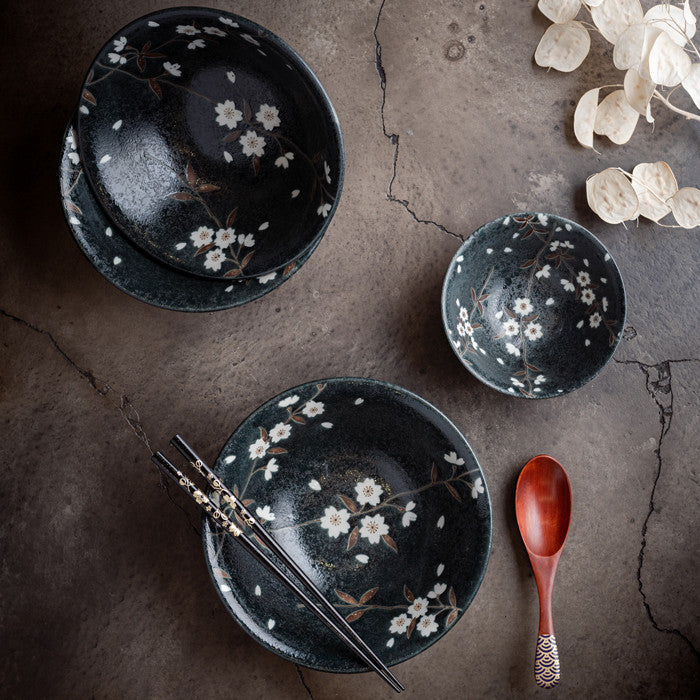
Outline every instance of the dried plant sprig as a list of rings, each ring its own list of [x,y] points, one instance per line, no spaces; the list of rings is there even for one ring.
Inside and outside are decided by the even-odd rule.
[[[620,168],[612,167],[590,176],[586,182],[587,199],[590,207],[601,219],[612,224],[622,223],[643,216],[659,223],[662,218],[669,214],[673,215],[679,227],[689,229],[700,226],[700,189],[692,187],[678,188],[676,179],[669,165],[662,160],[655,163],[640,163],[629,173]],[[665,226],[674,227],[669,224],[660,224]]]

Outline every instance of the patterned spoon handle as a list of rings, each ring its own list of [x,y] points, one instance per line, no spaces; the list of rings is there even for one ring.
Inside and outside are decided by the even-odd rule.
[[[537,685],[543,688],[551,688],[557,686],[560,680],[560,666],[555,634],[539,634],[537,642],[534,672]]]

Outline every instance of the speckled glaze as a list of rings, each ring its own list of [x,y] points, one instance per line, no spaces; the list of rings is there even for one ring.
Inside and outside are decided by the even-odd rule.
[[[77,145],[88,183],[116,229],[145,252],[180,271],[207,278],[252,278],[282,270],[317,245],[334,213],[342,187],[344,164],[342,137],[335,111],[321,84],[303,60],[280,38],[245,18],[209,8],[182,7],[162,10],[142,17],[117,32],[99,52],[85,80],[76,119]]]
[[[181,311],[212,311],[235,307],[251,301],[277,288],[300,268],[312,253],[313,248],[283,270],[253,279],[234,279],[229,282],[213,279],[199,278],[179,271],[147,255],[120,234],[96,201],[85,179],[76,143],[74,127],[69,126],[64,135],[59,170],[59,181],[64,211],[69,228],[78,245],[89,260],[103,276],[124,292],[144,302],[164,308]]]
[[[386,664],[395,664],[421,652],[446,633],[465,612],[480,585],[488,561],[491,538],[491,505],[481,469],[465,438],[445,416],[421,398],[399,387],[370,379],[336,378],[302,385],[274,397],[248,417],[231,436],[217,459],[215,471],[277,538]],[[360,661],[254,559],[205,520],[203,524],[204,549],[212,579],[227,609],[254,638],[280,656],[309,667],[327,671],[352,672],[367,670]]]
[[[460,360],[478,379],[501,392],[529,398],[545,398],[561,395],[577,389],[597,375],[612,357],[624,328],[626,304],[624,287],[620,273],[611,255],[595,236],[575,222],[552,214],[520,213],[496,219],[474,232],[456,253],[447,271],[442,294],[443,323],[451,345]]]

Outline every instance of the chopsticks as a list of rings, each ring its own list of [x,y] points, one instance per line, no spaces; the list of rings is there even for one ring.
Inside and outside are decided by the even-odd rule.
[[[221,527],[274,575],[318,617],[344,641],[365,663],[382,677],[397,693],[405,688],[316,586],[310,578],[272,537],[252,514],[216,476],[206,464],[180,436],[176,435],[170,442],[188,461],[193,468],[206,479],[210,487],[220,496],[220,500],[229,505],[239,515],[266,547],[276,554],[280,559],[308,589],[308,594],[295,581],[260,550],[235,522],[186,476],[160,451],[151,456],[154,463],[183,489],[213,521]]]

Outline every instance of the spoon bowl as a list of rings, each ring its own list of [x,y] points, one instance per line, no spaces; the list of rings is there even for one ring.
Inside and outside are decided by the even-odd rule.
[[[572,508],[571,486],[566,472],[558,461],[546,455],[539,455],[528,462],[523,469],[517,483],[515,501],[516,516],[520,532],[531,562],[538,589],[540,608],[540,617],[535,666],[535,678],[538,685],[545,688],[555,687],[560,681],[560,667],[551,611],[553,585],[557,567],[569,530]]]

